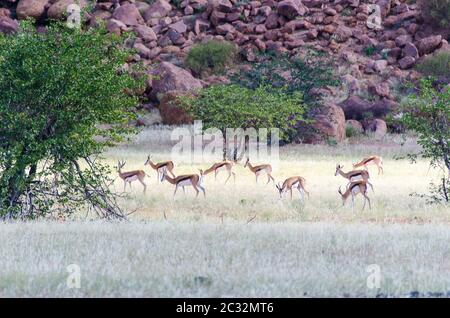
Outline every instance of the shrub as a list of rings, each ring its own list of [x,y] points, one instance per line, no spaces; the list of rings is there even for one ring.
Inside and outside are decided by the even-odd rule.
[[[361,134],[355,127],[348,125],[345,127],[346,135],[348,138],[355,137],[361,135]]]
[[[427,197],[429,202],[435,203],[442,202],[450,203],[450,116],[450,87],[444,87],[436,86],[431,79],[422,79],[419,86],[417,93],[410,95],[402,107],[402,122],[406,128],[415,132],[418,136],[417,142],[422,148],[419,153],[408,155],[414,163],[419,156],[429,160],[431,166],[442,169],[442,177],[438,184],[431,184],[431,195],[421,195]]]
[[[209,72],[217,74],[223,72],[227,66],[231,66],[236,58],[237,50],[234,44],[224,41],[211,40],[205,43],[200,43],[194,46],[189,52],[185,61],[186,66],[196,73],[201,74],[205,72]]]
[[[231,84],[233,85],[218,85],[209,87],[199,91],[196,96],[185,96],[179,97],[180,104],[193,118],[203,121],[203,129],[217,128],[221,131],[224,138],[226,138],[226,129],[229,128],[253,128],[258,129],[265,128],[269,129],[275,127],[279,129],[280,140],[287,140],[292,133],[294,125],[299,121],[303,119],[305,108],[302,103],[302,98],[300,93],[287,94],[280,90],[275,90],[266,86],[262,86],[252,89]],[[226,155],[224,148],[224,158]]]
[[[48,25],[45,32],[38,32],[29,21],[23,22],[17,36],[6,36],[0,33],[0,116],[2,123],[0,127],[0,219],[25,218],[30,219],[39,217],[51,212],[69,214],[79,210],[90,210],[103,217],[124,216],[109,185],[113,180],[108,177],[110,168],[94,158],[116,141],[121,141],[128,130],[125,126],[133,116],[129,111],[139,103],[135,94],[143,89],[144,81],[139,68],[129,70],[135,72],[136,78],[127,72],[119,72],[130,55],[130,51],[122,49],[124,37],[109,34],[105,28],[69,29],[62,23]]]
[[[450,0],[421,0],[420,5],[424,16],[427,21],[439,27],[450,27]]]
[[[441,52],[433,56],[428,57],[417,66],[417,70],[425,75],[429,76],[438,77],[443,77],[450,78],[450,52]]]
[[[317,96],[311,92],[313,88],[318,89],[327,86],[337,86],[338,82],[336,79],[330,66],[330,60],[318,53],[308,55],[304,59],[297,57],[293,58],[283,55],[264,54],[259,56],[259,62],[253,63],[251,68],[240,72],[231,77],[232,82],[248,88],[254,89],[262,85],[268,87],[272,87],[276,90],[281,90],[287,94],[291,94],[300,91],[306,103],[313,104],[317,100]]]

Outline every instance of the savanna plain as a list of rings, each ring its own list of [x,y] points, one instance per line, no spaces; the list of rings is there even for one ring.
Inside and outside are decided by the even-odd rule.
[[[213,173],[205,177],[206,197],[196,197],[192,188],[187,188],[185,194],[180,190],[173,198],[173,184],[158,182],[155,170],[144,164],[149,153],[155,162],[172,159],[175,164],[174,174],[196,173],[214,162],[192,163],[185,158],[171,157],[171,148],[177,142],[170,139],[172,127],[159,126],[142,131],[127,142],[110,150],[102,156],[113,167],[120,160],[126,160],[125,170],[143,169],[146,173],[147,193],[137,181],[127,192],[121,203],[131,213],[126,221],[105,221],[78,214],[71,219],[4,223],[0,224],[0,296],[7,297],[310,297],[371,297],[450,296],[450,210],[444,205],[427,205],[424,199],[409,195],[413,193],[426,193],[429,182],[439,176],[439,171],[430,168],[425,160],[412,164],[402,157],[419,149],[412,136],[403,141],[400,136],[388,135],[382,142],[364,137],[353,138],[340,145],[288,145],[280,147],[280,159],[274,166],[275,181],[279,182],[290,176],[299,175],[305,178],[310,197],[301,200],[295,190],[293,199],[280,198],[274,184],[267,184],[263,176],[256,185],[254,175],[240,162],[235,166],[236,180],[231,179],[225,184],[226,174],[222,172],[215,181]],[[357,196],[354,211],[348,201],[344,207],[337,191],[340,186],[344,189],[348,181],[340,176],[335,176],[336,164],[344,165],[343,171],[352,170],[352,163],[372,154],[382,155],[384,163],[384,174],[378,175],[376,167],[370,166],[371,181],[375,189],[368,192],[373,206],[362,211],[363,197]],[[70,264],[75,264],[79,270],[80,288],[70,288]],[[123,183],[113,171],[114,186],[118,192],[123,191]]]

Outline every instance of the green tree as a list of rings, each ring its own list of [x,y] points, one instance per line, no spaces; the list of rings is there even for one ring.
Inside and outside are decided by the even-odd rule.
[[[221,132],[226,143],[226,129],[230,128],[234,129],[239,128],[245,129],[252,128],[258,129],[265,128],[269,129],[274,127],[279,129],[279,136],[281,140],[288,138],[297,122],[303,119],[305,108],[302,103],[302,97],[300,93],[287,94],[280,90],[275,90],[266,86],[262,86],[252,89],[235,85],[217,85],[201,90],[195,95],[191,95],[179,97],[182,107],[195,119],[203,120],[203,129],[218,128]],[[236,147],[233,156],[237,159]],[[224,147],[224,160],[226,156],[226,147]]]
[[[401,121],[407,129],[410,129],[418,134],[418,142],[422,149],[418,154],[410,154],[410,159],[414,162],[418,156],[429,159],[431,166],[441,168],[443,172],[441,182],[437,185],[431,184],[431,196],[428,196],[431,202],[450,202],[450,196],[449,189],[450,183],[449,179],[450,169],[450,87],[435,87],[433,82],[430,78],[421,80],[420,86],[417,92],[409,97],[402,109],[402,114]]]
[[[127,73],[123,68],[130,53],[123,48],[123,38],[108,33],[105,28],[71,29],[59,23],[49,25],[44,32],[37,32],[31,23],[24,22],[16,36],[0,36],[0,116],[2,124],[0,128],[0,218],[36,218],[49,212],[68,213],[82,207],[91,209],[101,216],[123,216],[123,212],[117,204],[115,195],[109,189],[110,180],[108,176],[110,168],[99,163],[97,156],[107,147],[122,139],[129,130],[126,125],[133,116],[129,110],[139,102],[133,93],[143,88],[143,80],[139,75],[139,69]]]

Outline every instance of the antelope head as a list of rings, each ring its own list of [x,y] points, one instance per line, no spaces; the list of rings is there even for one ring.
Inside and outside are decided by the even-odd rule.
[[[279,184],[276,184],[276,187],[279,193],[280,197],[281,198],[282,198],[283,190],[282,184],[281,183],[277,183]]]
[[[338,176],[339,170],[343,169],[344,166],[342,166],[339,164],[337,164],[335,174],[335,176]]]

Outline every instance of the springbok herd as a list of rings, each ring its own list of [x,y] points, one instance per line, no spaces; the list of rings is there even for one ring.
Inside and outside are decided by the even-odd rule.
[[[158,163],[154,163],[149,155],[144,165],[148,165],[157,172],[158,181],[162,182],[166,180],[175,186],[174,197],[179,187],[181,187],[185,193],[185,186],[192,186],[196,193],[197,198],[201,190],[205,196],[204,177],[214,171],[215,179],[220,171],[224,171],[229,173],[225,183],[233,176],[235,182],[236,175],[232,170],[236,163],[233,161],[224,161],[214,164],[209,168],[204,171],[200,169],[198,174],[191,174],[176,176],[173,171],[175,164],[171,161],[167,161]],[[354,199],[357,194],[361,193],[364,198],[364,202],[363,211],[367,200],[371,210],[371,203],[368,194],[368,184],[374,192],[373,185],[369,182],[370,176],[368,170],[368,164],[376,165],[378,169],[378,174],[383,173],[383,162],[381,156],[373,155],[362,159],[359,163],[353,164],[353,168],[364,167],[364,170],[354,170],[347,172],[342,171],[343,167],[339,163],[336,167],[335,176],[340,175],[349,180],[344,193],[339,186],[338,192],[341,196],[344,205],[348,198],[351,196],[352,202],[352,210],[354,207]],[[300,176],[293,176],[288,178],[282,183],[275,184],[281,199],[289,190],[291,200],[293,189],[297,189],[303,201],[305,193],[309,198],[309,193],[305,188],[306,180]],[[119,176],[124,182],[124,192],[128,183],[131,189],[131,183],[137,180],[144,186],[144,194],[147,186],[144,180],[145,176],[149,176],[142,170],[138,170],[122,172],[125,162],[119,160],[117,170]],[[275,180],[272,174],[272,168],[270,164],[252,165],[247,157],[244,168],[248,167],[250,171],[254,174],[257,182],[259,176],[265,174],[267,177],[267,185],[271,180],[274,184]]]

